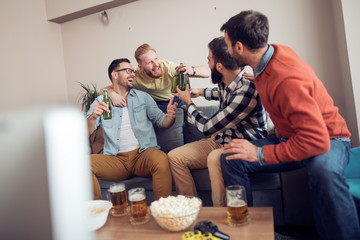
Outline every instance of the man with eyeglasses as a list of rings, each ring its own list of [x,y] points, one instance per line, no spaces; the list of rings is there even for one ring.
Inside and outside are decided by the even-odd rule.
[[[93,102],[87,114],[88,132],[90,134],[100,126],[102,127],[104,139],[104,154],[90,154],[91,163],[92,179],[95,199],[102,199],[101,192],[98,179],[109,181],[118,181],[127,179],[133,175],[153,178],[153,186],[155,199],[171,195],[172,180],[167,155],[159,149],[156,138],[153,126],[168,128],[173,124],[176,116],[176,111],[177,103],[173,103],[173,99],[170,100],[167,109],[167,114],[164,114],[157,106],[155,102],[150,95],[142,91],[133,89],[135,71],[127,58],[113,60],[108,69],[108,74],[112,84],[112,90],[125,100],[126,106],[122,107],[111,105],[112,109],[108,108],[101,95]],[[104,119],[101,114],[105,111],[112,111],[112,119]]]
[[[206,78],[210,76],[210,69],[205,66],[198,66],[194,67],[187,64],[177,64],[171,61],[165,60],[160,60],[155,49],[148,44],[145,43],[138,47],[135,52],[135,57],[138,63],[138,67],[134,81],[134,88],[144,91],[150,94],[156,102],[159,108],[166,113],[166,109],[169,102],[172,97],[171,88],[172,79],[176,71],[183,71],[191,77],[195,77]],[[109,94],[112,99],[114,104],[120,106],[125,106],[126,104],[121,96],[113,93],[110,86],[108,86]],[[181,100],[175,97],[174,102],[177,102],[180,106],[184,104]]]

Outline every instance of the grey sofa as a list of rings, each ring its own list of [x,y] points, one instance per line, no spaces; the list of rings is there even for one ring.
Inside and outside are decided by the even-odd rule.
[[[251,181],[254,206],[269,206],[273,207],[275,225],[281,226],[286,225],[313,225],[313,219],[309,192],[307,184],[307,177],[305,169],[295,171],[278,173],[258,173],[251,175]],[[155,128],[158,142],[162,150],[166,153],[172,149],[183,145],[206,137],[195,128],[192,124],[187,121],[184,109],[178,108],[176,120],[173,126],[167,129]],[[208,171],[207,169],[191,170],[199,196],[202,200],[204,206],[212,206],[211,195],[211,189]],[[140,186],[146,188],[147,199],[149,204],[155,199],[152,190],[152,179],[135,176],[126,180],[120,181],[125,183],[127,189]],[[198,108],[208,116],[212,116],[218,110],[218,106],[203,106]],[[106,191],[112,182],[99,180],[103,197],[106,198]],[[101,138],[92,136],[91,141],[92,146],[101,143]],[[172,195],[176,195],[174,187]]]

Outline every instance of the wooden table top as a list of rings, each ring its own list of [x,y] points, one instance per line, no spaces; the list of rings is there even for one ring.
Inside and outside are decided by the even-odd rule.
[[[243,239],[241,240],[250,239],[258,240],[265,239],[274,239],[274,231],[273,212],[271,207],[250,207],[249,210],[250,223],[248,225],[237,227],[232,227],[227,224],[226,207],[202,207],[196,222],[207,220],[211,221],[218,226],[218,230],[229,235],[231,240],[236,239]],[[135,240],[152,239],[177,239],[181,240],[184,233],[188,231],[193,231],[193,227],[181,232],[170,232],[161,228],[151,216],[149,222],[141,225],[133,225],[130,223],[128,215],[124,216],[116,217],[109,215],[106,224],[95,233],[98,240],[104,240],[127,239]]]

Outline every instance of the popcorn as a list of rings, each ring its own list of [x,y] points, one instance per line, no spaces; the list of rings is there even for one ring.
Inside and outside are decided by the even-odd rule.
[[[176,196],[170,196],[166,198],[161,198],[158,200],[151,203],[150,208],[152,214],[160,226],[170,231],[179,231],[187,229],[196,219],[200,209],[202,203],[200,199],[196,197],[188,197],[180,195]]]

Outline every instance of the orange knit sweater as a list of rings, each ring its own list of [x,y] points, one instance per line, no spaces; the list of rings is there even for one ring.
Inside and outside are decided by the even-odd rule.
[[[345,121],[339,113],[327,91],[322,83],[317,77],[314,71],[307,63],[300,59],[294,51],[289,47],[273,44],[274,52],[272,57],[264,70],[254,81],[262,102],[277,130],[277,137],[283,137],[288,139],[288,141],[275,145],[268,145],[263,147],[264,160],[269,164],[273,164],[290,161],[300,161],[310,157],[322,154],[328,151],[330,147],[330,139],[337,137],[349,138],[351,135],[348,129]]]

